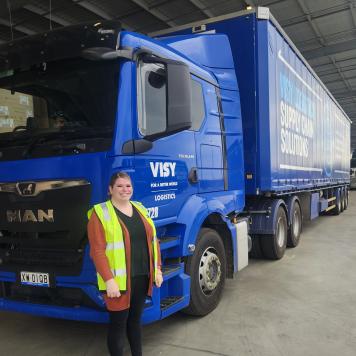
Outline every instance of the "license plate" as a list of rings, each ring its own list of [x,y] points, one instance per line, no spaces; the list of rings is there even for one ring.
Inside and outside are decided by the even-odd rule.
[[[48,273],[30,272],[23,271],[21,272],[20,273],[20,278],[21,284],[25,285],[38,286],[48,287],[50,286],[49,275]]]

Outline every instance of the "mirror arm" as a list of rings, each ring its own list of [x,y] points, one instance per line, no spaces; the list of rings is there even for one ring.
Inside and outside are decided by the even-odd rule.
[[[133,59],[134,55],[134,49],[129,47],[125,47],[115,50],[109,49],[111,48],[99,47],[92,47],[90,48],[84,49],[81,53],[82,58],[95,61],[109,60],[113,60],[119,58],[125,58],[131,60]]]

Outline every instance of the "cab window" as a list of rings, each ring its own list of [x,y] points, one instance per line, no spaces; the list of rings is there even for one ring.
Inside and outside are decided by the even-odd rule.
[[[191,129],[195,131],[199,130],[201,126],[205,116],[205,109],[204,102],[202,85],[198,82],[196,80],[192,79],[191,81],[192,87],[192,125]]]

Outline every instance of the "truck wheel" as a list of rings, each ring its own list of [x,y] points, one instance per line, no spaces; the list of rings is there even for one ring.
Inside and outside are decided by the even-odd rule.
[[[345,189],[345,201],[344,210],[347,210],[348,206],[349,198],[349,190],[347,189]]]
[[[252,246],[251,250],[249,254],[249,257],[258,259],[259,258],[263,258],[263,253],[261,245],[261,237],[260,235],[256,235],[252,237]]]
[[[345,208],[345,196],[343,188],[341,191],[340,198],[341,208],[341,212],[343,212]]]
[[[288,247],[292,247],[292,248],[296,247],[299,243],[302,229],[302,216],[301,209],[299,204],[296,200],[293,205],[292,215],[292,219],[290,229],[288,230],[287,245]]]
[[[287,231],[288,231],[286,215],[284,209],[280,206],[278,209],[277,215],[276,230],[275,234],[271,235],[264,236],[261,240],[262,249],[264,254],[266,258],[276,260],[281,259],[284,255],[287,243]]]
[[[202,228],[199,233],[194,254],[188,257],[186,265],[186,273],[190,275],[191,280],[190,295],[190,305],[183,311],[188,314],[200,316],[206,315],[216,308],[220,300],[225,283],[226,273],[226,258],[224,245],[222,240],[216,231],[208,228]]]
[[[338,196],[338,198],[336,195],[335,206],[331,211],[333,215],[338,215],[340,214],[342,210],[340,209],[342,209],[341,204],[341,192]]]

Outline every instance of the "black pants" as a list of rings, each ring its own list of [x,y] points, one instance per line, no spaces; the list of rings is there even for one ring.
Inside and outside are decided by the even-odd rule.
[[[110,311],[109,314],[110,320],[107,341],[109,351],[111,356],[122,356],[124,347],[125,331],[130,345],[132,356],[141,356],[142,354],[141,317],[148,288],[148,276],[143,276],[136,276],[131,279],[131,291],[130,308],[122,311]]]

